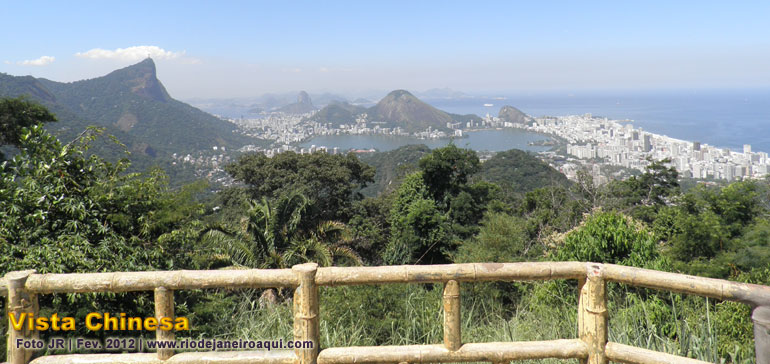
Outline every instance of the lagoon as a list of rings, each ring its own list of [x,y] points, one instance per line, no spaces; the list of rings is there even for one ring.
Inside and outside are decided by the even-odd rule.
[[[550,150],[549,146],[532,146],[528,143],[550,139],[544,135],[517,129],[510,129],[492,129],[466,132],[464,138],[446,139],[421,139],[412,137],[379,135],[344,135],[316,136],[297,145],[302,148],[310,148],[311,146],[332,148],[337,147],[342,151],[353,149],[375,149],[379,151],[389,151],[406,145],[425,144],[431,149],[446,146],[452,141],[457,147],[472,149],[478,151],[490,151],[497,152],[512,149],[517,149],[536,152]]]

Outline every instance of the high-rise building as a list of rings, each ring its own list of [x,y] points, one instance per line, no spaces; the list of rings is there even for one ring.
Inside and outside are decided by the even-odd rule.
[[[695,151],[699,151],[701,150],[701,146],[700,142],[695,141],[694,143],[693,141],[693,150]]]
[[[644,134],[643,139],[643,150],[646,152],[650,152],[652,149],[651,139],[651,135],[649,134]]]
[[[743,147],[743,152],[748,154],[752,152],[751,149],[751,145],[749,144],[744,144]]]

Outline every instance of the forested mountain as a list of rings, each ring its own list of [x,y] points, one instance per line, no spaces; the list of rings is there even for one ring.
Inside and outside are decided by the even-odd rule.
[[[310,120],[316,121],[323,124],[332,124],[333,127],[337,128],[343,124],[355,124],[357,117],[368,110],[364,107],[353,105],[346,102],[333,102],[328,105],[311,116]]]
[[[93,125],[106,128],[106,132],[116,136],[133,154],[133,158],[145,162],[168,156],[174,153],[186,153],[221,146],[236,148],[248,143],[255,143],[252,139],[235,133],[236,126],[172,98],[158,79],[154,62],[149,58],[137,64],[114,71],[102,77],[68,83],[64,83],[30,77],[19,77],[0,74],[0,97],[25,96],[46,106],[56,115],[59,121],[47,126],[64,141],[71,140],[88,126]]]
[[[409,132],[421,131],[430,126],[434,129],[443,130],[448,129],[446,125],[455,121],[450,115],[423,102],[407,91],[403,90],[395,90],[390,93],[374,106],[368,110],[371,121],[384,122],[390,127],[400,127]]]
[[[410,133],[423,131],[430,127],[435,130],[449,130],[447,123],[459,123],[463,126],[470,121],[476,122],[481,121],[479,117],[471,114],[461,115],[444,112],[422,101],[407,91],[403,90],[394,90],[369,109],[344,103],[332,103],[313,115],[312,119],[322,123],[331,123],[335,126],[354,123],[356,118],[366,112],[367,120],[371,122],[383,123],[385,127],[392,128],[398,127]]]
[[[561,173],[542,161],[535,155],[519,150],[514,149],[497,153],[490,159],[482,163],[479,172],[473,177],[498,185],[507,192],[524,193],[547,186],[558,186],[569,187],[572,183]],[[424,145],[408,145],[394,150],[361,155],[360,160],[376,168],[375,181],[361,192],[368,196],[373,196],[395,188],[403,177],[418,168],[418,161],[432,150]]]
[[[502,188],[523,193],[546,186],[556,185],[568,187],[571,183],[566,176],[542,161],[536,156],[524,151],[514,149],[498,153],[482,164],[479,174],[486,181],[500,185]]]
[[[362,193],[368,196],[375,196],[387,190],[391,190],[398,186],[399,180],[409,173],[417,169],[417,163],[424,155],[430,152],[430,148],[422,144],[404,146],[391,151],[366,154],[360,156],[361,161],[375,167],[376,173],[372,184],[363,189]]]
[[[499,118],[506,122],[518,123],[523,124],[528,124],[534,121],[534,119],[513,106],[506,105],[501,108],[498,115]]]

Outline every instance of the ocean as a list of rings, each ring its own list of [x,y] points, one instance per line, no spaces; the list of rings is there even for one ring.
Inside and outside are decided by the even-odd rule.
[[[495,117],[502,106],[511,105],[533,116],[555,116],[591,113],[595,116],[604,116],[615,119],[633,119],[635,127],[658,134],[690,141],[697,141],[718,147],[742,151],[744,144],[750,144],[753,151],[770,152],[770,89],[756,90],[712,90],[621,92],[588,92],[537,94],[497,95],[460,99],[424,99],[431,105],[445,111],[462,114],[472,113],[483,116],[487,113]],[[483,106],[490,103],[494,106]]]

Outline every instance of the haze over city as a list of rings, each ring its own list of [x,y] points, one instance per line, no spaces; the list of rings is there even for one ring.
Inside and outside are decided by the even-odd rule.
[[[67,82],[97,77],[150,56],[158,63],[158,74],[173,97],[181,98],[208,97],[248,97],[264,93],[303,90],[314,92],[328,91],[350,95],[371,90],[450,88],[467,92],[571,92],[592,89],[665,89],[764,88],[770,86],[770,26],[766,21],[770,3],[757,0],[737,3],[655,1],[636,4],[609,2],[414,2],[410,1],[356,2],[351,1],[274,3],[270,2],[129,2],[55,1],[2,2],[6,14],[0,28],[4,35],[0,72],[16,75],[26,74]]]

